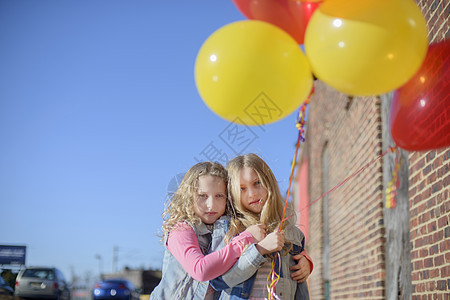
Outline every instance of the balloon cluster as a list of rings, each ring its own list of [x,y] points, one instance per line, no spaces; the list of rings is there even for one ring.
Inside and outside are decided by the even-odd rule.
[[[447,64],[428,63],[428,55],[431,61],[436,54],[431,48],[427,56],[428,44],[426,20],[413,0],[231,0],[247,19],[226,25],[215,32],[204,42],[198,54],[195,65],[195,80],[200,95],[209,108],[225,119],[239,124],[252,125],[261,125],[275,122],[289,115],[305,101],[311,92],[314,77],[343,93],[355,96],[374,96],[396,90],[398,100],[394,99],[391,116],[392,135],[395,141],[404,149],[421,150],[450,145],[450,121],[448,90],[448,47],[440,51],[441,59],[447,59]],[[413,107],[411,97],[431,109],[437,104],[443,108],[428,111],[429,115],[423,116],[426,109]],[[440,121],[433,126],[419,125],[416,121],[438,117]],[[421,67],[431,69],[427,74],[426,84],[421,82],[423,76],[416,74]],[[433,92],[438,85],[441,92]],[[438,77],[439,72],[444,76]]]

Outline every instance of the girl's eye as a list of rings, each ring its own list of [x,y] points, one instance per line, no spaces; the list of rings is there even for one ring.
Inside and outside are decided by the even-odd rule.
[[[207,195],[205,194],[199,194],[199,198],[203,199],[207,198]]]
[[[255,186],[261,185],[261,182],[259,181],[257,181],[253,184],[255,184]]]
[[[226,196],[223,194],[219,194],[215,196],[218,198],[221,198]]]
[[[240,191],[243,192],[241,191],[245,191],[245,187],[240,187]]]

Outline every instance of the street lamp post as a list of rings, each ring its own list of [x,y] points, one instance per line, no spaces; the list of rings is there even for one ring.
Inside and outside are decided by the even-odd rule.
[[[103,270],[102,263],[102,259],[101,255],[97,254],[96,253],[95,257],[99,262],[99,275],[101,280],[103,279],[103,275],[102,268]]]

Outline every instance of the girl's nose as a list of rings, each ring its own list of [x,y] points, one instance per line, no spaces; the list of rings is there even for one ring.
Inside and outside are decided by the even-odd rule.
[[[256,195],[256,190],[253,188],[249,188],[248,191],[250,197],[252,197]]]
[[[208,209],[211,209],[213,206],[213,199],[212,197],[208,197],[208,199],[206,201],[206,205]]]

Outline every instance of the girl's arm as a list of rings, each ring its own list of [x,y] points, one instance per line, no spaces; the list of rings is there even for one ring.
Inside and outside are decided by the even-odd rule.
[[[204,256],[199,247],[198,239],[193,229],[187,223],[180,223],[173,228],[168,237],[167,242],[167,248],[191,277],[198,281],[207,281],[217,277],[226,272],[236,261],[240,256],[243,249],[254,242],[253,236],[249,232],[245,231],[235,238],[225,247],[219,250]]]
[[[313,269],[313,262],[312,260],[304,248],[305,240],[303,232],[298,228],[294,225],[290,224],[286,227],[285,232],[286,240],[290,240],[294,245],[293,249],[291,251],[294,260],[298,263],[289,269],[294,272],[291,273],[291,278],[299,283],[306,281]]]
[[[241,256],[233,267],[223,275],[210,281],[211,285],[217,290],[225,290],[231,287],[233,287],[249,279],[261,266],[265,262],[265,258],[260,254],[254,245],[251,245]],[[290,225],[286,228],[284,236],[286,240],[291,242],[294,244],[293,248],[297,250],[294,254],[303,255],[307,259],[311,266],[311,272],[312,270],[312,261],[306,251],[302,251],[304,244],[304,236],[300,229],[293,225]]]
[[[245,281],[254,275],[256,272],[263,264],[266,260],[264,256],[260,254],[255,245],[253,244],[248,247],[231,269],[221,276],[214,279],[210,281],[210,283],[216,291],[224,290],[237,285]]]
[[[306,250],[305,250],[300,253],[296,255],[293,256],[293,260],[297,261],[297,264],[291,267],[289,271],[293,271],[291,274],[291,278],[299,283],[305,281],[309,276],[312,272],[313,268],[313,263]]]
[[[284,235],[277,232],[272,232],[256,245],[252,245],[246,249],[246,250],[231,269],[221,276],[210,281],[210,284],[217,290],[225,290],[231,287],[233,287],[245,281],[254,275],[256,272],[266,260],[263,255],[281,250],[282,246],[284,243]]]

